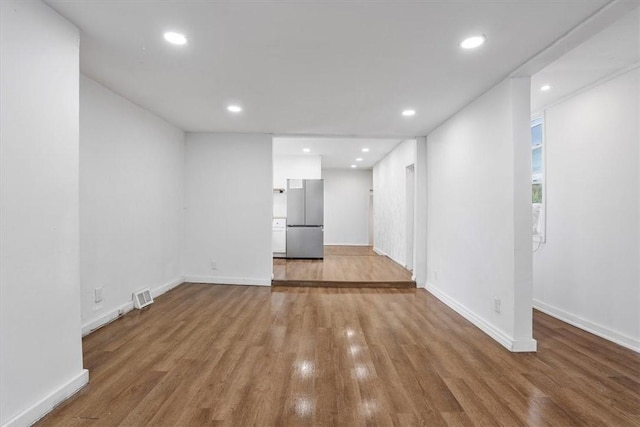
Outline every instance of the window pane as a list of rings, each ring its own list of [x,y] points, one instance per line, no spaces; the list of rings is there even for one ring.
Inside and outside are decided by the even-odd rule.
[[[542,144],[542,124],[539,124],[532,127],[531,128],[531,141],[532,147],[537,146]]]
[[[534,174],[541,173],[542,171],[542,147],[539,147],[532,150],[532,173]]]
[[[532,184],[532,202],[535,203],[542,203],[542,184]]]

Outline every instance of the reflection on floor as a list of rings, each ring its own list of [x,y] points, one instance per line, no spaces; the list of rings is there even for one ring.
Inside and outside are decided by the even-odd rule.
[[[511,353],[423,289],[372,289],[280,288],[194,284],[184,284],[160,296],[148,309],[136,310],[83,338],[83,366],[90,370],[91,383],[35,425],[39,426],[180,426],[638,426],[640,422],[640,355],[536,311],[532,314],[538,353]]]
[[[273,262],[274,278],[272,286],[311,286],[334,287],[372,287],[415,288],[415,282],[411,280],[411,273],[387,257],[376,254],[370,246],[324,246],[325,256],[324,260],[298,260],[274,258]]]

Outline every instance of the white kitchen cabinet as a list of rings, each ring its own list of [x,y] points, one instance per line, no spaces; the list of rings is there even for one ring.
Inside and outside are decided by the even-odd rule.
[[[286,252],[286,218],[273,218],[272,237],[272,252],[275,254],[284,256]]]

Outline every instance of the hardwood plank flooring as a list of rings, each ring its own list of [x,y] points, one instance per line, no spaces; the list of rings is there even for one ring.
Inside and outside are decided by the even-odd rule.
[[[346,287],[415,288],[416,284],[412,281],[410,272],[387,257],[376,254],[370,246],[325,246],[325,256],[323,260],[307,260],[274,258],[273,263],[274,278],[272,282],[272,286]]]
[[[90,384],[39,422],[39,426],[302,426],[306,425],[347,426],[379,425],[384,426],[580,426],[585,425],[640,426],[640,355],[535,311],[533,332],[539,347],[538,353],[512,354],[423,289],[270,288],[266,287],[184,284],[160,297],[147,309],[130,313],[83,339],[84,364],[90,371]]]

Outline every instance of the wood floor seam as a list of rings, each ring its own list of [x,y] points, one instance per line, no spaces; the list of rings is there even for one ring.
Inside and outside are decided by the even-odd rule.
[[[423,289],[382,289],[281,287],[277,288],[184,283],[156,299],[152,306],[131,312],[83,338],[84,367],[90,370],[90,384],[36,424],[40,426],[343,426],[466,426],[475,425],[508,426],[579,426],[586,425],[640,426],[640,355],[534,310],[534,338],[540,343],[538,353],[518,354],[507,350]]]

